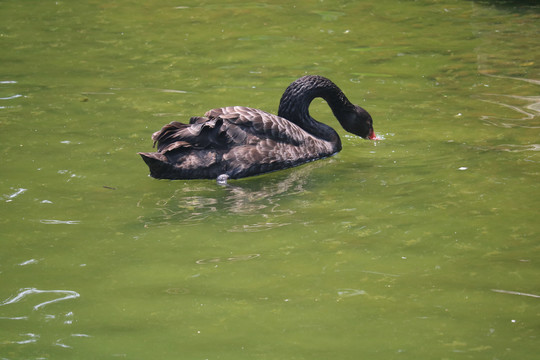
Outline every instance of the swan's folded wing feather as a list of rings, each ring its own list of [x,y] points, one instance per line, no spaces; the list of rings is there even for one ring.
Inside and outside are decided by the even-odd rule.
[[[158,152],[164,153],[176,150],[190,149],[224,149],[233,144],[238,145],[254,144],[263,140],[271,140],[296,146],[304,143],[310,136],[300,127],[284,118],[256,109],[238,106],[213,109],[207,112],[204,117],[191,117],[189,125],[175,121],[166,125],[159,131],[153,134],[154,147],[157,143]]]
[[[302,128],[286,119],[258,109],[239,106],[233,106],[221,108],[213,109],[207,112],[205,116],[211,118],[221,118],[239,127],[249,134],[261,138],[272,139],[277,142],[288,143],[295,146],[304,143],[305,139],[308,135]],[[228,127],[229,132],[235,128],[233,125]]]
[[[162,129],[152,134],[152,139],[154,142],[154,146],[155,146],[157,142],[158,144],[165,141],[171,137],[177,132],[190,126],[186,124],[185,124],[175,121],[172,122],[162,127]]]
[[[211,148],[221,148],[226,147],[229,142],[226,136],[224,136],[224,125],[222,119],[208,119],[198,118],[193,124],[185,124],[177,122],[172,122],[166,125],[159,131],[153,134],[152,138],[159,152],[163,153],[184,148],[202,149]]]

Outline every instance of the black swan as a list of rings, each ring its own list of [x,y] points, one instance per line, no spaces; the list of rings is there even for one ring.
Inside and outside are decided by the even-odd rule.
[[[258,109],[236,106],[213,109],[209,111],[202,117],[192,117],[189,124],[173,121],[152,135],[155,147],[157,142],[157,152],[147,153],[139,153],[148,166],[152,177],[164,179],[218,179],[218,182],[225,182],[229,178],[240,178],[291,167],[333,155],[342,149],[341,141],[336,131],[329,126],[317,121],[310,116],[308,109],[314,98],[321,97],[326,101],[345,130],[366,139],[376,139],[372,124],[372,118],[366,110],[351,103],[340,89],[330,80],[321,76],[307,75],[293,82],[285,91],[281,99],[277,116]]]

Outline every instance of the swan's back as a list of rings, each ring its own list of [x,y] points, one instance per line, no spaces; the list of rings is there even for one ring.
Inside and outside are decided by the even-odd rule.
[[[258,109],[238,106],[211,109],[202,117],[192,117],[189,124],[172,122],[153,134],[152,138],[157,146],[157,153],[139,153],[150,168],[150,175],[157,178],[177,179],[216,178],[220,175],[225,174],[232,178],[244,177],[295,166],[305,162],[328,156],[338,151],[333,144],[315,137],[288,120]]]

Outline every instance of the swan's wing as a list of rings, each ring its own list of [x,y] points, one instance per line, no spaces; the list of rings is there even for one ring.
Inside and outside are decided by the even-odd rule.
[[[186,124],[174,121],[166,125],[160,130],[156,132],[151,136],[154,141],[154,147],[157,143],[158,152],[163,153],[182,148],[202,149],[211,148],[225,148],[229,142],[225,135],[224,137],[223,120],[219,119],[195,118],[191,118],[192,124]]]
[[[179,149],[226,149],[233,145],[242,145],[255,144],[262,140],[272,140],[278,143],[284,143],[296,146],[303,143],[309,135],[301,128],[285,119],[258,109],[236,106],[213,109],[207,112],[204,117],[191,117],[189,125],[175,121],[164,126],[161,130],[154,133],[152,137],[159,153],[164,153]]]
[[[262,110],[240,106],[232,106],[223,108],[211,109],[204,116],[211,119],[218,118],[224,119],[226,123],[229,123],[227,134],[231,136],[235,139],[239,137],[236,132],[241,131],[261,139],[269,139],[277,142],[288,143],[295,146],[303,143],[308,135],[303,129],[286,119],[269,113]]]

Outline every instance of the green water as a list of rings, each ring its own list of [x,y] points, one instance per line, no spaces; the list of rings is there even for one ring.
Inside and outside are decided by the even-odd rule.
[[[8,1],[0,1],[0,359],[535,359],[540,349],[539,215],[540,151],[540,49],[538,45],[540,7],[531,1],[289,1],[255,2],[212,0],[204,2],[150,1]],[[169,121],[184,121],[217,106],[246,105],[276,113],[280,96],[288,83],[305,74],[320,74],[334,80],[350,98],[373,114],[375,131],[385,140],[369,142],[340,131],[345,149],[336,156],[292,169],[231,182],[229,187],[218,187],[214,181],[159,181],[151,178],[137,151],[151,151],[151,134]],[[324,101],[315,100],[311,110],[314,117],[338,127]]]

